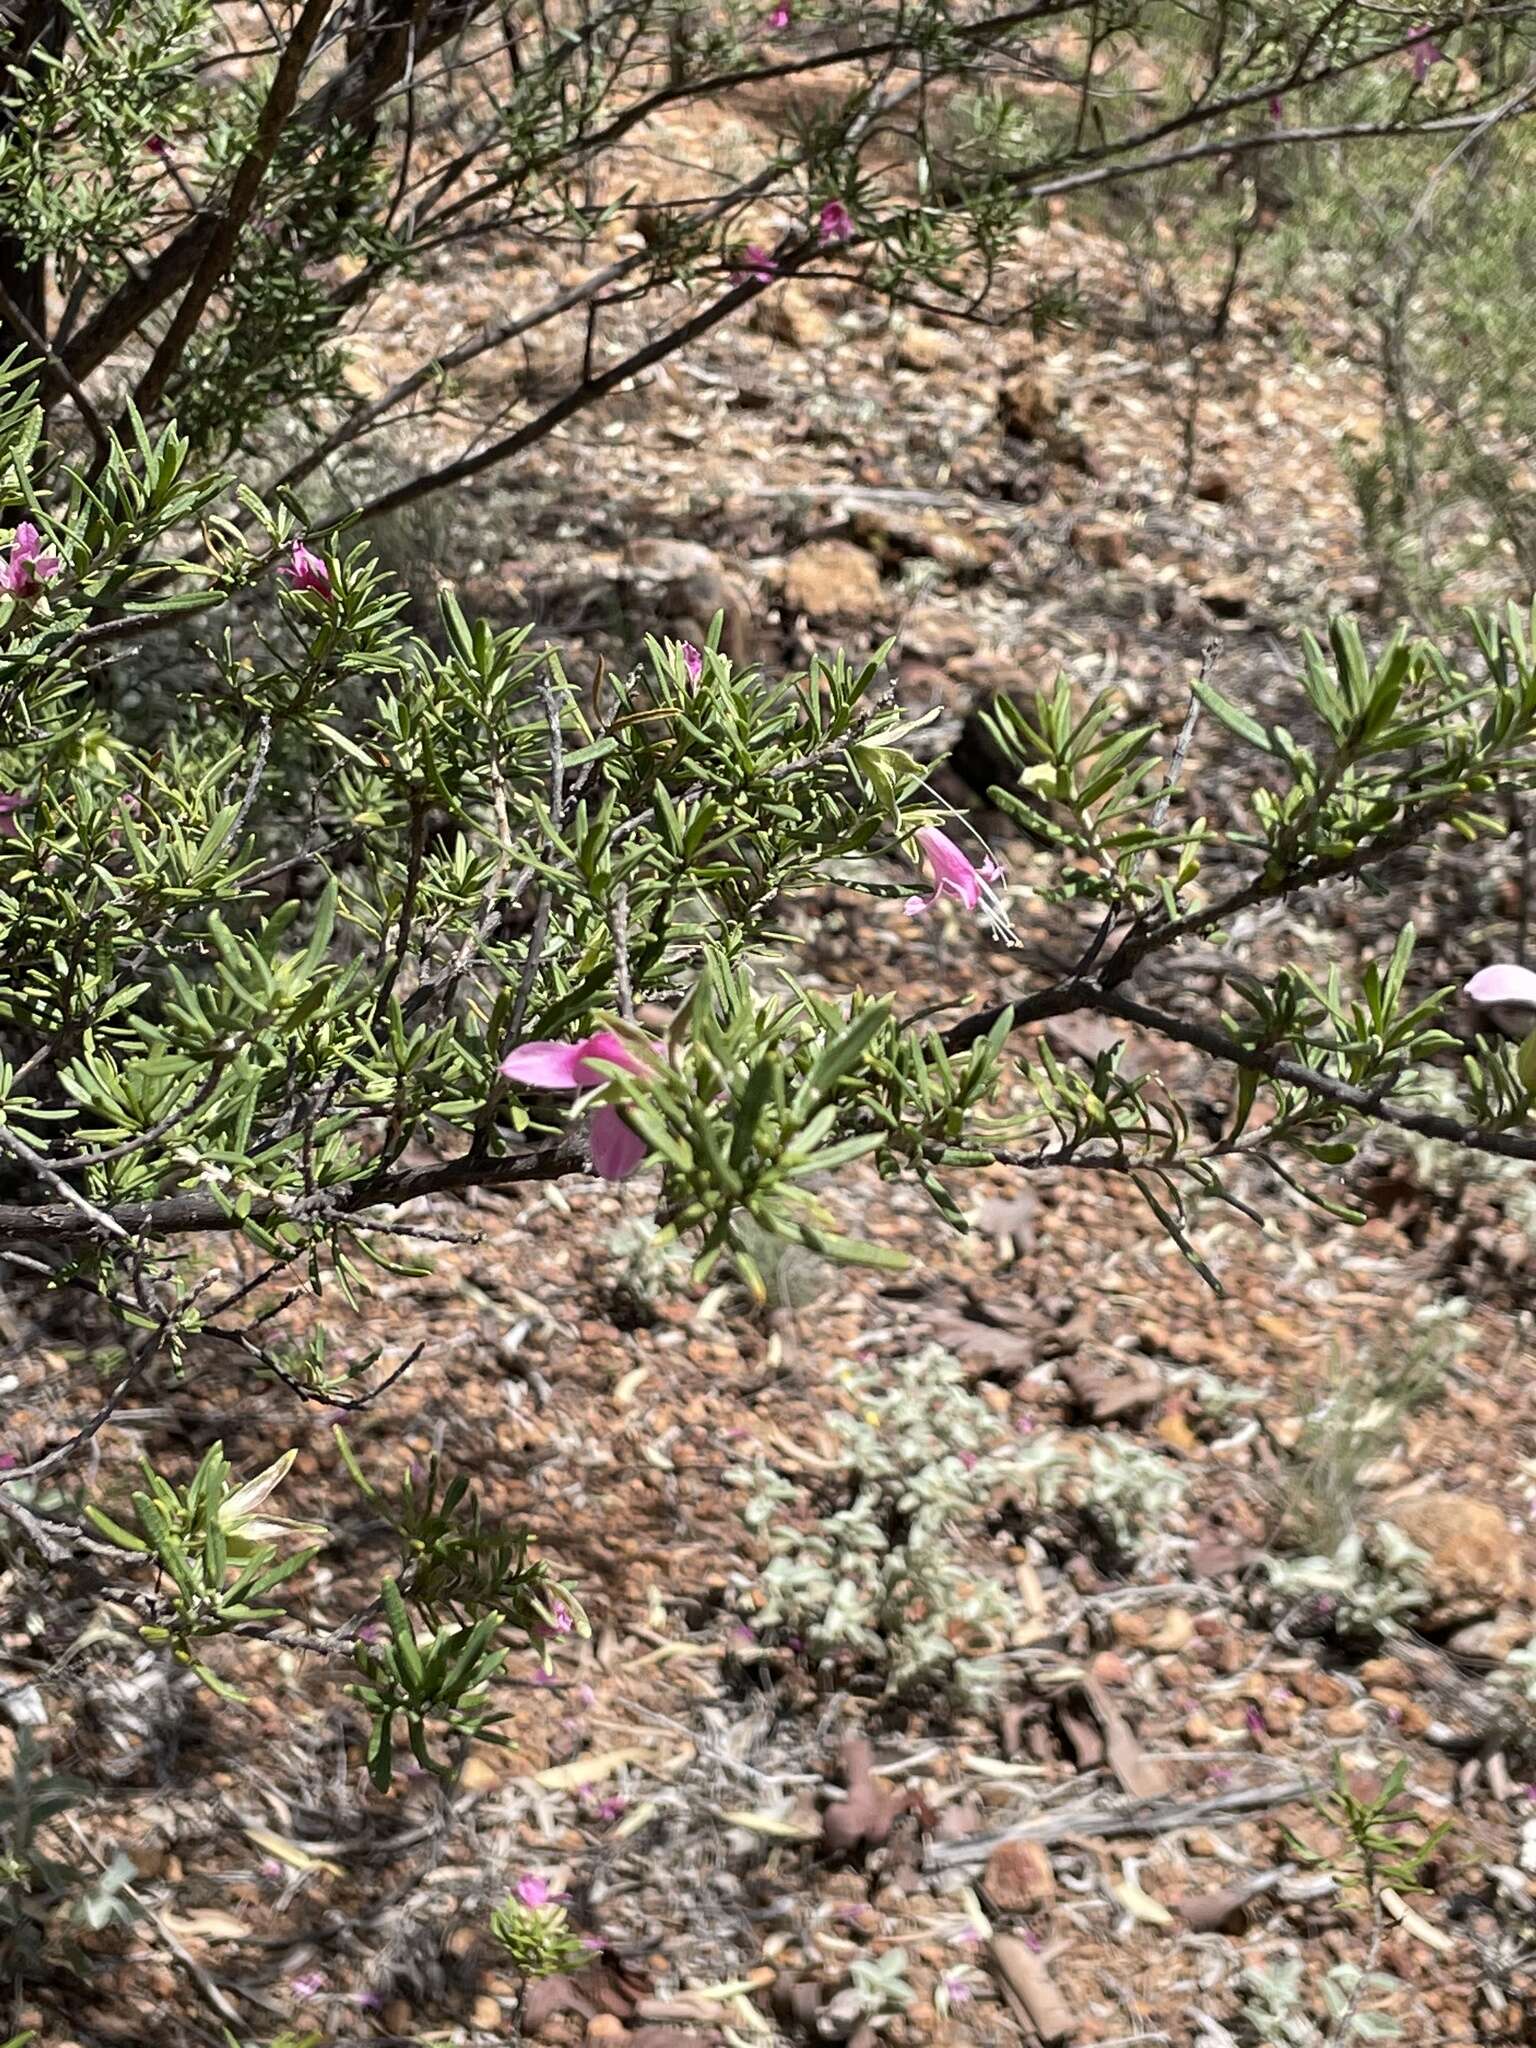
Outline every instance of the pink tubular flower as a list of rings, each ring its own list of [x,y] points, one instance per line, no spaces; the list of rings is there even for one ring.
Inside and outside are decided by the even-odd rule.
[[[1277,93],[1268,97],[1268,112],[1273,125],[1277,127],[1281,125],[1283,120],[1283,107],[1281,98]]]
[[[515,1888],[516,1895],[522,1904],[533,1910],[549,1905],[552,1894],[548,1881],[535,1873],[526,1873],[518,1881]]]
[[[737,283],[753,280],[765,284],[772,282],[778,274],[778,264],[772,253],[761,245],[746,245],[742,252],[742,267],[734,274]]]
[[[16,838],[20,832],[20,824],[17,814],[29,804],[31,799],[19,793],[0,793],[0,838]]]
[[[1431,36],[1429,25],[1425,24],[1416,30],[1407,47],[1411,52],[1415,84],[1423,84],[1433,64],[1448,61],[1446,53],[1435,44]]]
[[[278,573],[286,579],[294,590],[310,593],[328,601],[332,598],[333,590],[329,568],[324,558],[308,548],[302,539],[294,539],[289,562],[280,566]]]
[[[792,14],[790,6],[781,1],[767,17],[768,27],[781,31],[792,26]]]
[[[548,1621],[533,1621],[532,1632],[542,1639],[571,1632],[575,1626],[574,1619],[567,1605],[558,1598],[550,1602],[550,1617]]]
[[[848,242],[852,239],[855,231],[853,218],[849,209],[843,201],[835,199],[825,202],[820,211],[818,226],[818,241],[824,247]]]
[[[14,597],[31,598],[39,594],[43,584],[57,576],[62,568],[62,561],[57,555],[42,553],[42,538],[36,526],[27,520],[18,524],[9,556],[0,568],[0,590]]]
[[[703,668],[703,656],[699,648],[691,642],[684,641],[681,649],[684,666],[690,681],[696,682],[701,679]]]
[[[988,855],[979,869],[948,836],[936,827],[923,827],[914,835],[935,879],[932,897],[913,896],[904,903],[907,915],[923,917],[945,896],[952,897],[972,912],[986,904],[990,893],[987,885],[1001,878],[1004,870]]]
[[[515,1049],[502,1062],[499,1070],[507,1079],[550,1090],[578,1090],[601,1087],[611,1077],[592,1062],[598,1060],[636,1074],[645,1074],[645,1066],[626,1042],[612,1030],[601,1030],[578,1042],[534,1041]],[[592,1165],[604,1179],[621,1180],[634,1171],[646,1155],[646,1143],[626,1121],[620,1108],[602,1104],[594,1113],[591,1126]]]
[[[1468,1001],[1485,1013],[1490,1023],[1504,1036],[1524,1039],[1536,1025],[1536,972],[1514,963],[1500,963],[1483,968],[1464,985],[1463,994]]]
[[[170,146],[164,138],[158,134],[153,134],[146,138],[144,146],[148,153],[158,158],[165,159],[171,155]]]

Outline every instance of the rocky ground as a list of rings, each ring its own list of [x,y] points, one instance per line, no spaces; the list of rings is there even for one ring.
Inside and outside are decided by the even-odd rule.
[[[1347,1189],[1369,1216],[1351,1229],[1256,1186],[1269,1226],[1211,1217],[1200,1238],[1224,1291],[1212,1292],[1124,1186],[989,1173],[962,1191],[974,1228],[951,1235],[916,1194],[851,1179],[836,1199],[912,1263],[900,1279],[795,1265],[765,1310],[646,1252],[646,1182],[481,1199],[435,1216],[461,1233],[426,1278],[389,1281],[357,1316],[321,1311],[343,1346],[426,1344],[420,1364],[353,1433],[370,1457],[442,1457],[470,1471],[496,1513],[527,1520],[579,1587],[594,1626],[547,1683],[522,1659],[506,1748],[476,1747],[450,1791],[417,1772],[383,1798],[363,1789],[354,1717],[314,1659],[293,1653],[257,1705],[219,1706],[100,1615],[58,1641],[7,1580],[8,1712],[48,1744],[52,1764],[108,1789],[60,1822],[81,1859],[132,1859],[135,1923],[85,1940],[93,1973],[18,1990],[15,2019],[53,2047],[146,2041],[498,2042],[516,2038],[520,1998],[486,1920],[520,1873],[545,1873],[601,1948],[578,1978],[520,2009],[527,2035],[555,2043],[1204,2043],[1348,2041],[1531,2041],[1536,1735],[1500,1664],[1535,1632],[1528,1200],[1522,1181],[1378,1147]],[[1093,277],[1089,315],[1034,340],[1022,318],[984,329],[892,314],[833,280],[790,287],[469,498],[398,520],[382,541],[426,598],[432,560],[456,564],[467,603],[615,660],[651,629],[699,638],[717,609],[732,652],[776,663],[893,637],[896,687],[968,743],[951,793],[987,779],[965,717],[984,695],[1071,673],[1178,727],[1202,645],[1235,696],[1282,693],[1301,623],[1371,597],[1338,451],[1374,432],[1374,391],[1325,313],[1275,297],[1243,306],[1221,349],[1158,325],[1129,258],[1060,219],[1026,239],[1014,304],[1047,272]],[[998,1437],[1132,1470],[1152,1512],[1114,1541],[1088,1501],[1033,1515],[994,1499],[957,1530],[966,1571],[1007,1595],[998,1681],[982,1702],[888,1701],[867,1661],[814,1670],[793,1630],[763,1623],[765,1549],[727,1475],[761,1459],[802,1490],[778,1526],[799,1527],[860,1401],[846,1368],[910,1358],[934,1344],[953,1357]],[[954,1001],[1054,959],[1075,937],[1030,891],[1044,857],[991,822],[1015,887],[1022,960],[829,894],[804,936],[813,975]],[[333,1538],[307,1596],[318,1628],[366,1599],[379,1537],[343,1489],[325,1415],[301,1411],[291,1511],[322,1514]],[[225,1442],[237,1465],[269,1443],[263,1408],[221,1366],[119,1418],[106,1458]],[[1431,978],[1473,966],[1511,904],[1502,866],[1405,870],[1393,914],[1420,922]],[[1349,1536],[1383,1584],[1387,1524],[1416,1545],[1411,1607],[1390,1646],[1348,1625],[1332,1582],[1274,1588],[1264,1565]],[[4,1366],[22,1380],[10,1426],[19,1451],[61,1435],[68,1333],[43,1347],[18,1315]],[[1393,919],[1353,897],[1247,935],[1315,963],[1374,949]],[[398,338],[373,337],[360,378],[483,312],[490,280],[463,267],[426,282]],[[1430,1854],[1362,1865],[1345,1797],[1384,1809],[1370,1825]],[[1182,1058],[1147,1045],[1176,1088],[1206,1086]],[[1232,772],[1211,753],[1213,801]]]

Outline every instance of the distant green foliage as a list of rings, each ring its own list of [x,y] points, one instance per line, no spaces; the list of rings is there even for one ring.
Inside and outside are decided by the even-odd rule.
[[[66,1812],[89,1803],[95,1788],[78,1778],[50,1771],[28,1727],[18,1728],[9,1778],[0,1783],[0,1965],[15,1982],[37,1973],[50,1946],[77,1971],[89,1966],[73,1935],[80,1929],[98,1933],[107,1927],[131,1925],[142,1910],[129,1889],[136,1870],[125,1854],[115,1854],[100,1867],[78,1862],[65,1852],[68,1837],[53,1826]],[[47,1942],[49,1926],[68,1931],[62,1944]]]

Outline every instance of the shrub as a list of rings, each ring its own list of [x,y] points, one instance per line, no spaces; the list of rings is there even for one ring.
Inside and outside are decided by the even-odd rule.
[[[1499,833],[1499,792],[1530,784],[1536,665],[1522,618],[1478,621],[1470,658],[1399,639],[1373,657],[1347,624],[1307,649],[1295,699],[1304,739],[1195,678],[1190,722],[1173,757],[1106,692],[1085,704],[1063,683],[995,713],[996,743],[1016,778],[995,797],[1055,853],[1048,898],[1098,909],[1098,933],[1068,972],[915,1025],[863,992],[839,1003],[795,980],[781,909],[798,892],[837,883],[900,916],[976,914],[1007,935],[1005,879],[946,832],[875,662],[773,678],[671,642],[587,699],[553,651],[470,622],[445,592],[440,649],[408,631],[366,547],[322,555],[249,492],[239,502],[265,533],[253,549],[222,516],[218,480],[192,478],[182,437],[139,429],[89,485],[64,473],[13,532],[1,598],[0,935],[11,970],[0,996],[0,1245],[13,1272],[93,1296],[119,1347],[102,1420],[161,1361],[191,1373],[216,1354],[303,1400],[364,1407],[411,1361],[333,1355],[322,1340],[284,1338],[281,1312],[303,1291],[359,1288],[424,1226],[396,1213],[412,1197],[650,1165],[659,1177],[657,1250],[686,1241],[703,1276],[727,1260],[761,1294],[761,1253],[900,1263],[841,1224],[827,1184],[855,1163],[913,1181],[959,1227],[954,1174],[984,1164],[1121,1174],[1200,1269],[1196,1209],[1214,1200],[1251,1215],[1263,1176],[1336,1210],[1335,1178],[1370,1123],[1511,1160],[1532,1158],[1530,1054],[1495,1036],[1468,1047],[1444,1028],[1445,991],[1414,982],[1412,930],[1349,991],[1287,965],[1262,980],[1233,956],[1230,1013],[1132,996],[1132,977],[1256,904],[1379,869],[1404,847]],[[394,1721],[422,1751],[436,1710],[459,1744],[496,1711],[484,1694],[509,1640],[555,1625],[474,1566],[517,1552],[460,1490],[423,1536],[403,1512],[386,1648],[327,1639],[356,1662],[381,1777]],[[301,1570],[281,1540],[260,1560],[231,1544],[218,1504],[271,1480],[280,1439],[253,1472],[147,1475],[138,1505],[97,1504],[159,1576],[124,1588],[148,1631],[204,1672],[218,1636],[281,1640],[293,1624],[276,1596]],[[1198,1054],[1231,1083],[1219,1136],[1195,1140],[1178,1089],[1119,1047],[1069,1060],[1017,1031],[1082,1011]],[[57,1564],[81,1544],[74,1510],[39,1506],[92,1436],[0,1477],[0,1509],[17,1541]],[[151,699],[116,686],[122,647],[222,607],[231,629]],[[1198,711],[1253,765],[1246,810],[1221,834],[1189,805]],[[42,426],[23,368],[13,363],[0,395],[0,443],[20,489]],[[259,1260],[236,1282],[177,1248],[190,1234],[237,1235]],[[1462,1052],[1458,1110],[1422,1107],[1426,1079]],[[481,1604],[442,1622],[430,1589],[451,1568]],[[921,857],[939,889],[910,899],[898,870]],[[175,538],[201,521],[205,561],[189,565]]]
[[[796,276],[843,279],[941,312],[981,306],[1022,222],[1053,195],[1115,194],[1151,180],[1219,174],[1316,145],[1318,127],[1352,164],[1381,136],[1408,135],[1419,152],[1402,188],[1420,190],[1424,157],[1527,111],[1517,93],[1531,49],[1533,9],[1517,6],[1425,24],[1449,58],[1419,82],[1417,24],[1320,0],[1248,0],[1237,26],[1225,1],[1120,0],[1114,9],[1072,0],[1002,11],[962,0],[868,7],[632,0],[599,16],[555,5],[515,19],[485,0],[295,0],[249,21],[205,0],[112,0],[100,9],[26,0],[7,51],[0,107],[0,324],[30,353],[54,430],[98,470],[130,400],[153,429],[175,417],[203,463],[239,448],[269,484],[332,475],[337,509],[355,497],[352,457],[407,421],[417,450],[409,472],[374,494],[369,511],[397,510],[519,456],[570,418]],[[514,290],[450,345],[387,366],[354,361],[368,326],[392,328],[398,286],[485,253],[518,259]],[[509,428],[476,390],[490,368],[504,388],[534,349],[525,416]],[[461,454],[422,427],[468,408],[484,414]]]

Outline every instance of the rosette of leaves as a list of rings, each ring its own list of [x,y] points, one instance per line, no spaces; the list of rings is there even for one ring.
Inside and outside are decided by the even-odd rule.
[[[291,1542],[326,1534],[322,1527],[264,1513],[266,1502],[290,1469],[297,1453],[290,1449],[254,1479],[236,1485],[221,1442],[207,1451],[191,1481],[181,1488],[158,1472],[147,1459],[140,1462],[146,1486],[131,1496],[137,1527],[131,1530],[91,1503],[84,1510],[89,1524],[121,1550],[152,1557],[164,1575],[162,1590],[150,1599],[152,1618],[140,1627],[146,1641],[169,1644],[179,1661],[190,1665],[205,1684],[225,1698],[244,1698],[194,1654],[194,1642],[277,1621],[284,1610],[267,1604],[267,1597],[318,1555],[318,1544],[293,1552]]]
[[[524,1883],[528,1899],[513,1891],[492,1914],[490,1932],[523,1979],[534,1979],[577,1970],[592,1959],[592,1949],[572,1931],[566,1906],[548,1896],[545,1885]]]

